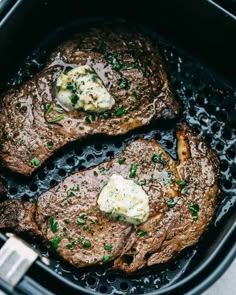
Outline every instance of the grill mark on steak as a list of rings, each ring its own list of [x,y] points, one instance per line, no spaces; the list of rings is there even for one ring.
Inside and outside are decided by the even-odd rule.
[[[31,160],[35,157],[39,159],[41,164],[57,150],[69,142],[84,138],[89,135],[96,134],[116,135],[123,134],[135,128],[148,124],[153,120],[162,118],[171,120],[179,113],[179,104],[175,99],[164,65],[161,58],[158,46],[147,34],[131,29],[116,26],[111,28],[89,29],[82,32],[70,40],[65,42],[53,52],[44,68],[29,81],[17,88],[9,91],[2,99],[0,107],[0,159],[3,164],[12,170],[29,176],[37,167],[31,164]],[[64,119],[54,124],[48,123],[45,119],[45,103],[51,103],[55,101],[55,83],[60,73],[81,64],[88,64],[93,67],[104,83],[116,102],[109,119],[105,119],[100,116],[96,118],[95,122],[90,123],[86,121],[87,113],[82,111],[78,112],[63,112]],[[117,70],[107,61],[107,57],[112,54],[117,56],[120,65],[136,65],[130,69],[124,67]],[[120,89],[120,78],[128,79],[130,85],[128,89]],[[120,107],[130,110],[121,116],[116,116],[116,110]],[[51,119],[59,116],[55,110],[50,113]],[[53,142],[53,148],[48,149],[47,142]]]
[[[204,141],[185,124],[178,124],[177,134],[179,163],[175,162],[160,146],[157,142],[140,139],[133,142],[124,149],[117,157],[110,161],[67,177],[64,181],[39,197],[33,216],[32,223],[34,229],[36,223],[45,241],[52,242],[55,238],[60,237],[60,241],[56,250],[61,257],[75,266],[80,267],[103,263],[104,255],[109,255],[109,261],[114,260],[113,269],[131,273],[147,266],[166,262],[173,257],[183,249],[196,243],[208,225],[213,216],[217,201],[219,190],[217,182],[219,162],[214,152],[206,145]],[[119,174],[128,179],[132,163],[137,163],[137,173],[134,180],[138,182],[146,180],[146,184],[142,186],[149,198],[150,216],[146,222],[135,227],[122,221],[111,219],[100,212],[96,202],[100,191],[113,173]],[[14,200],[10,200],[0,204],[0,228],[7,227],[17,231],[23,220],[22,208],[26,203]],[[194,220],[189,207],[194,204],[199,204],[198,219]],[[151,157],[159,152],[163,153],[160,162],[154,163]],[[87,218],[82,218],[85,223],[80,225],[76,224],[78,216],[86,213]],[[50,226],[50,217],[57,223],[57,231],[53,232]],[[177,203],[173,208],[168,207],[169,198],[176,198]],[[18,214],[13,223],[6,208]],[[88,239],[92,246],[85,249],[82,243]],[[126,157],[124,164],[120,165],[117,160],[121,157]],[[105,244],[112,245],[112,250],[110,251],[104,249]],[[79,184],[79,188],[72,190],[73,194],[68,194],[75,185]],[[70,250],[67,246],[74,241],[76,242]],[[185,181],[187,185],[179,184],[180,180]],[[167,172],[171,177],[165,178]],[[16,205],[21,209],[16,211]],[[89,227],[84,230],[83,225]]]

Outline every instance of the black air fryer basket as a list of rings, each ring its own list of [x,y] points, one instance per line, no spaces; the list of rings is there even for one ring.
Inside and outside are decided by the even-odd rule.
[[[236,163],[235,150],[236,96],[236,41],[236,18],[231,14],[211,1],[130,1],[84,1],[74,0],[60,1],[20,0],[14,2],[0,23],[0,78],[6,88],[17,85],[35,73],[42,65],[53,42],[63,39],[65,31],[78,29],[93,22],[108,22],[122,18],[130,23],[146,25],[152,32],[154,37],[159,39],[173,86],[183,103],[183,113],[180,120],[186,121],[200,133],[217,153],[221,161],[221,178],[220,182],[222,193],[218,208],[211,224],[196,246],[186,249],[170,262],[162,266],[157,266],[129,277],[123,274],[117,274],[111,271],[111,267],[98,267],[87,269],[76,269],[64,263],[37,243],[33,243],[32,247],[37,248],[43,256],[50,257],[48,266],[39,257],[15,289],[0,280],[0,286],[6,293],[21,294],[106,294],[199,294],[218,278],[234,258],[236,253]],[[72,173],[110,159],[127,145],[132,140],[141,135],[158,140],[171,155],[176,157],[175,122],[166,122],[157,128],[138,130],[129,135],[111,139],[103,139],[99,141],[87,140],[81,144],[74,144],[59,151],[51,158],[30,178],[21,178],[0,167],[0,173],[7,180],[7,198],[21,198],[25,200],[34,200],[42,193]],[[0,245],[4,243],[8,237],[0,232]]]

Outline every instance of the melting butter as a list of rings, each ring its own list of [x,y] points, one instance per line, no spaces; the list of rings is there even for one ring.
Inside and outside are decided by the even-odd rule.
[[[105,213],[109,213],[113,218],[123,220],[129,223],[134,224],[138,224],[142,223],[146,221],[149,215],[149,203],[148,196],[142,188],[132,180],[128,180],[119,175],[113,174],[110,178],[106,186],[104,186],[101,192],[97,201],[101,211]]]
[[[86,111],[99,113],[104,111],[111,110],[115,103],[114,99],[107,90],[104,85],[102,81],[93,69],[93,68],[88,65],[81,65],[71,70],[66,73],[63,73],[59,76],[56,84],[57,88],[57,98],[58,102],[63,108],[67,110],[80,109]]]

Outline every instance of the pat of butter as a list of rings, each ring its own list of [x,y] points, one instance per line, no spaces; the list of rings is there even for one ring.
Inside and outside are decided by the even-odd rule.
[[[86,65],[81,65],[69,71],[65,74],[63,73],[59,76],[56,84],[57,88],[57,98],[58,102],[61,106],[67,110],[77,109],[81,109],[85,111],[95,112],[98,113],[112,109],[115,103],[114,99],[109,93],[103,84],[102,80],[98,76],[94,70],[90,66]]]
[[[123,220],[129,223],[133,224],[137,224],[142,223],[146,221],[149,215],[149,203],[148,196],[143,189],[132,180],[128,180],[119,175],[113,174],[110,178],[106,186],[104,186],[101,192],[97,201],[101,211],[105,213],[110,213],[113,218]]]

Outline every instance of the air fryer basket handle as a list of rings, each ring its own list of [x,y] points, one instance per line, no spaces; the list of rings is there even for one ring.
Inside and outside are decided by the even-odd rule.
[[[26,275],[27,272],[37,258],[38,254],[32,247],[20,239],[15,236],[11,234],[7,234],[9,237],[9,239],[3,239],[5,242],[0,249],[0,288],[3,294],[10,294],[15,295],[19,294],[32,295],[51,295],[52,293],[48,291],[43,287]],[[2,236],[0,233],[0,239]]]

